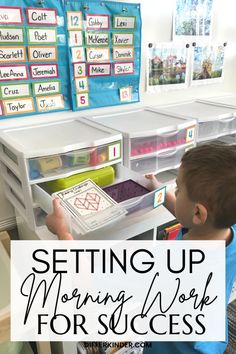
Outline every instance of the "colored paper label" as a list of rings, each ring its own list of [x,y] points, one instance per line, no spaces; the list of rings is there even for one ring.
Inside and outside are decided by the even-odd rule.
[[[28,78],[27,66],[25,64],[23,65],[18,65],[4,66],[0,66],[0,81],[17,80],[27,80]]]
[[[72,46],[82,46],[83,44],[83,36],[82,31],[81,31],[72,30],[68,32],[69,36],[69,45]]]
[[[19,47],[14,46],[10,46],[4,47],[6,46],[1,46],[0,49],[0,63],[20,62],[26,61],[26,51],[24,46],[17,46]]]
[[[113,46],[124,46],[126,45],[133,46],[134,42],[134,34],[132,33],[114,33],[113,32],[112,37]]]
[[[91,32],[87,32],[86,31],[85,36],[86,45],[93,46],[108,46],[109,44],[109,33],[101,33],[95,32],[97,33]]]
[[[56,9],[36,8],[27,8],[26,10],[27,22],[28,24],[47,25],[56,25],[57,23],[57,14]]]
[[[166,187],[164,187],[162,188],[157,190],[154,195],[154,208],[155,208],[163,204],[165,200],[166,191]]]
[[[122,75],[133,74],[134,72],[134,63],[132,62],[128,62],[126,63],[114,63],[114,74],[117,75]]]
[[[26,98],[10,100],[3,100],[4,113],[7,115],[11,115],[27,113],[33,112],[35,111],[33,99],[30,97],[31,98]]]
[[[106,15],[86,14],[86,29],[91,29],[98,30],[105,29],[109,29],[109,15]]]
[[[42,64],[40,65],[30,65],[30,69],[31,77],[32,79],[47,78],[57,78],[58,76],[58,64]]]
[[[88,93],[84,93],[80,94],[77,94],[76,97],[77,103],[77,107],[80,108],[88,107],[89,105],[89,97]]]
[[[24,43],[24,35],[23,28],[21,27],[0,27],[0,43],[13,43],[11,44],[18,43]]]
[[[86,77],[81,77],[83,78],[79,78],[75,79],[75,85],[76,91],[77,93],[81,93],[88,92],[88,78]]]
[[[76,62],[84,62],[85,60],[85,52],[83,47],[72,47],[71,50],[72,61],[73,63]]]
[[[63,109],[64,107],[64,102],[63,97],[60,93],[59,95],[53,95],[49,96],[37,97],[36,98],[37,107],[39,111],[45,111],[52,110]]]
[[[109,63],[105,63],[107,64],[88,64],[88,76],[107,76],[111,75],[111,64]]]
[[[17,98],[21,97],[25,97],[30,96],[30,84],[26,83],[27,84],[12,84],[0,85],[0,95],[2,99],[6,99],[14,97]]]
[[[116,144],[109,145],[108,148],[108,157],[109,161],[113,160],[118,159],[121,157],[121,147],[120,143],[114,143]]]
[[[29,44],[37,44],[42,43],[42,44],[46,43],[49,44],[53,44],[57,42],[57,29],[55,28],[41,28],[34,27],[36,28],[27,28],[28,40]]]
[[[82,30],[83,28],[82,16],[82,12],[78,11],[67,11],[67,24],[68,30],[75,29]]]
[[[113,47],[113,60],[134,60],[134,47]]]
[[[136,21],[136,17],[134,16],[116,16],[116,14],[113,18],[113,28],[118,29],[135,29]]]
[[[34,96],[46,95],[51,94],[60,93],[60,81],[58,80],[54,80],[56,81],[39,82],[35,82],[31,85],[33,85],[33,92]]]
[[[110,52],[109,48],[86,48],[87,56],[87,61],[90,62],[100,62],[109,61],[110,59]]]
[[[4,115],[3,114],[2,102],[0,100],[0,116]]]
[[[23,24],[24,20],[23,22],[22,10],[21,7],[16,7],[0,6],[0,24]]]
[[[132,101],[132,87],[122,87],[124,88],[120,88],[120,101],[123,102],[128,102]]]
[[[195,127],[191,127],[187,129],[186,134],[186,143],[193,141],[195,138]]]
[[[73,64],[74,78],[77,78],[86,76],[86,63],[75,63]]]
[[[58,60],[58,56],[57,47],[55,46],[44,46],[46,47],[40,46],[29,46],[28,48],[28,52],[29,60],[32,61],[41,61],[39,62],[46,61],[56,61]]]

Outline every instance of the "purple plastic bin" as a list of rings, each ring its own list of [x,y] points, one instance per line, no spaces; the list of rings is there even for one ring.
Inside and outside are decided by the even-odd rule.
[[[150,191],[141,185],[130,179],[123,182],[118,183],[104,188],[103,189],[107,194],[117,202],[119,203],[123,201],[149,193]]]

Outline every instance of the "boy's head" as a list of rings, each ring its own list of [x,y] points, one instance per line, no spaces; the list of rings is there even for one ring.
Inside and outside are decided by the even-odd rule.
[[[182,158],[182,162],[177,180],[176,205],[176,213],[178,220],[185,226],[190,228],[192,224],[205,224],[206,221],[211,224],[214,228],[220,229],[227,228],[236,223],[236,145],[230,145],[214,143],[201,145],[186,152]]]

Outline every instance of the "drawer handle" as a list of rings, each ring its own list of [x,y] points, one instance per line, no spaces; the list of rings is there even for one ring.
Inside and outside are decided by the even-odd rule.
[[[174,150],[173,150],[161,153],[162,154],[157,155],[157,158],[160,158],[158,157],[163,158],[170,157],[176,155],[177,151],[176,149]]]
[[[180,130],[174,130],[176,131],[172,131],[167,133],[159,134],[157,134],[157,136],[162,137],[170,137],[175,135],[179,133]]]
[[[231,117],[229,118],[223,118],[218,121],[221,123],[227,123],[233,121],[236,117]]]

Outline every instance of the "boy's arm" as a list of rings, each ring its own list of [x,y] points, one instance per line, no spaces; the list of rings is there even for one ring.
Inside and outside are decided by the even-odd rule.
[[[175,217],[175,206],[176,200],[175,195],[168,191],[166,193],[166,197],[164,205]],[[151,174],[146,174],[145,177],[150,180],[151,184],[153,189],[158,189],[161,185],[161,183],[156,179],[155,175]]]
[[[70,233],[67,226],[60,202],[61,201],[57,198],[53,200],[53,213],[46,216],[46,224],[49,230],[53,233],[57,235],[60,240],[73,240],[73,236]]]

